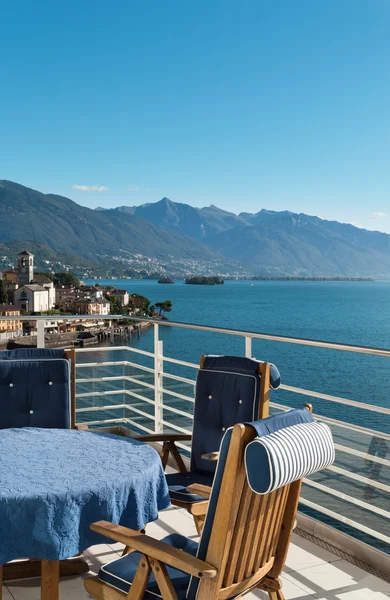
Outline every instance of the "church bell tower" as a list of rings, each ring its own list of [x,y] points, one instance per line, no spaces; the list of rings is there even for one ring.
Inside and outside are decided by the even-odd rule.
[[[33,279],[34,267],[34,255],[28,251],[24,251],[19,253],[17,257],[18,263],[18,282],[20,288],[24,285],[28,285]]]

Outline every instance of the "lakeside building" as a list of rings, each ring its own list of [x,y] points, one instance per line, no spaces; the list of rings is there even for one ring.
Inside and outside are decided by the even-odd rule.
[[[49,307],[49,297],[48,290],[43,286],[36,284],[29,285],[24,285],[16,290],[14,296],[14,301],[19,310],[22,310],[26,313],[37,313],[46,312],[53,307]]]
[[[106,316],[110,314],[110,303],[108,300],[99,298],[100,299],[77,299],[71,306],[71,311],[75,314],[98,315],[102,315]]]
[[[129,298],[130,300],[129,294],[126,290],[120,289],[115,289],[115,290],[108,292],[110,296],[111,297],[115,298],[119,304],[123,307],[128,305],[129,303]]]
[[[23,326],[22,321],[11,319],[4,321],[0,321],[0,339],[8,337],[15,337],[23,334]],[[7,317],[13,317],[20,316],[20,310],[18,310],[16,306],[8,304],[0,304],[0,316]]]

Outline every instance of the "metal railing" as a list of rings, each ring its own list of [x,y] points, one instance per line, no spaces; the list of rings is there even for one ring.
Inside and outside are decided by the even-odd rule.
[[[160,327],[186,329],[242,338],[242,355],[252,357],[252,340],[264,340],[281,344],[290,344],[386,358],[390,358],[390,350],[274,335],[167,321],[150,320],[153,330],[153,352],[129,345],[89,347],[77,350],[77,417],[79,422],[102,426],[119,423],[134,429],[147,432],[159,432],[165,429],[191,434],[196,372],[199,367],[196,363],[164,355],[163,342],[160,338]],[[325,471],[305,479],[300,504],[321,515],[331,523],[341,523],[351,532],[388,551],[390,543],[390,461],[387,457],[386,447],[390,456],[390,435],[384,426],[367,427],[365,416],[359,424],[317,413],[315,417],[329,424],[333,432],[337,453],[336,463]],[[302,388],[284,382],[280,388],[284,394],[305,399],[314,398],[320,401],[361,410],[363,415],[378,416],[376,423],[383,424],[390,416],[390,408]],[[38,331],[37,340],[39,348],[45,346],[44,321],[48,317],[35,317]],[[291,409],[291,403],[271,402],[272,412]],[[92,351],[96,355],[93,363],[84,361]],[[379,450],[373,453],[369,449],[373,440]],[[149,321],[143,318],[129,316],[132,321]],[[181,444],[182,451],[189,453],[189,445]],[[66,320],[79,320],[80,316],[66,316]],[[290,374],[282,372],[283,382]],[[31,317],[16,317],[23,320],[31,320]],[[99,320],[116,318],[99,316]],[[96,320],[96,315],[84,318]]]

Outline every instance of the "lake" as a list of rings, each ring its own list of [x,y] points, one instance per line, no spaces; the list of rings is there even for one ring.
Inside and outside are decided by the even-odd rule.
[[[151,280],[111,280],[99,282],[147,296],[153,302],[170,299],[174,305],[168,319],[175,321],[343,343],[386,348],[390,346],[390,282],[228,281],[219,286],[207,286],[187,285],[180,281],[174,284],[160,284]],[[275,363],[281,371],[283,383],[337,396],[382,406],[390,406],[389,393],[390,359],[260,340],[253,340],[253,357]],[[243,339],[212,333],[161,327],[160,337],[163,341],[165,355],[197,363],[201,354],[244,354]],[[313,398],[317,413],[359,424],[364,417],[365,426],[390,432],[390,419],[385,416]],[[273,393],[273,400],[294,406],[302,404],[305,398],[283,391]],[[131,342],[142,349],[153,351],[153,332],[149,331]]]

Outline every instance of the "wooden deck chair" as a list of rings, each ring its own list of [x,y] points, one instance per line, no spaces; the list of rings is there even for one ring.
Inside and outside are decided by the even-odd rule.
[[[126,544],[135,551],[102,567],[98,576],[85,580],[85,588],[95,598],[101,600],[154,600],[225,600],[242,597],[254,588],[264,589],[272,600],[283,600],[280,578],[285,563],[298,505],[302,477],[326,467],[334,461],[334,447],[330,430],[326,425],[314,422],[309,409],[297,409],[250,424],[237,424],[224,434],[205,523],[199,544],[179,534],[172,534],[160,541],[124,527],[103,521],[91,525],[92,530],[116,541]]]
[[[198,532],[200,534],[207,508],[207,500],[197,494],[189,492],[187,488],[196,483],[211,487],[216,467],[215,454],[219,447],[225,431],[236,423],[261,419],[269,416],[269,402],[270,390],[280,386],[280,374],[277,368],[272,364],[242,357],[226,356],[202,356],[196,384],[193,430],[193,435],[171,433],[147,435],[141,435],[138,439],[147,442],[163,442],[161,457],[165,468],[170,453],[178,469],[178,473],[166,474],[172,504],[185,508],[193,515]],[[190,470],[188,471],[175,442],[192,440]]]

